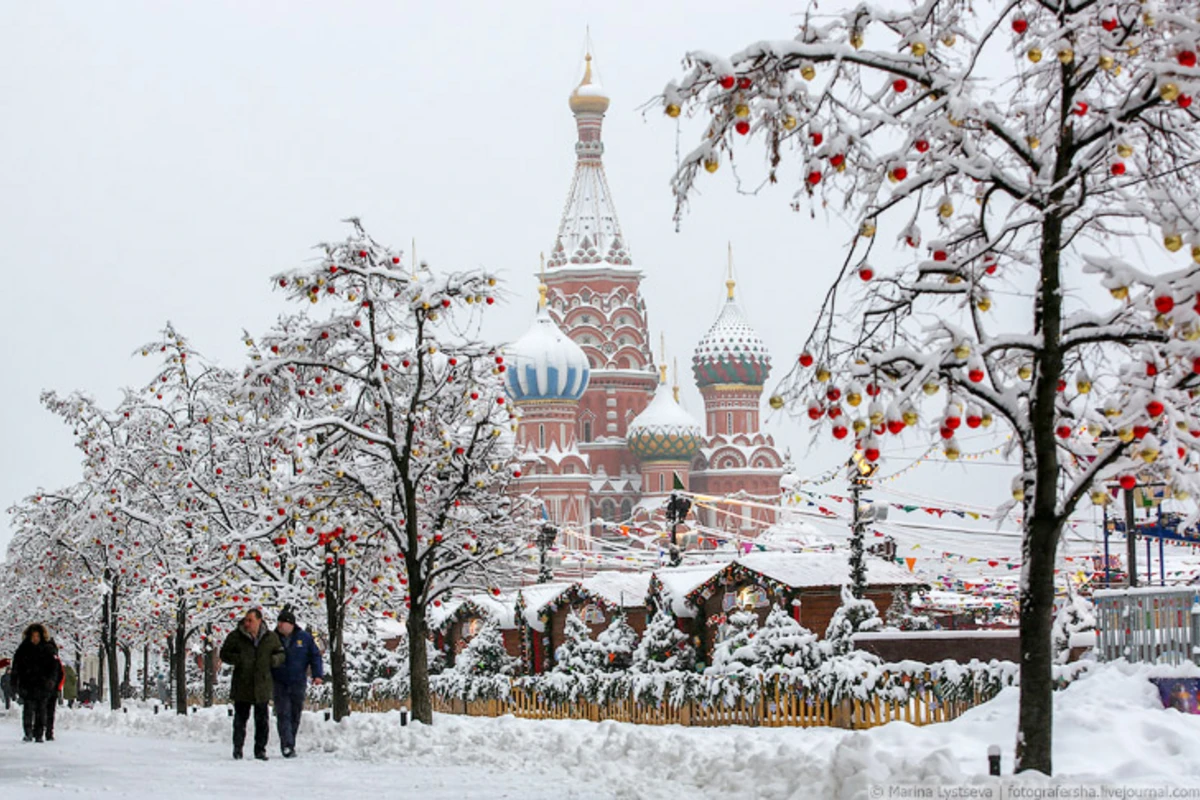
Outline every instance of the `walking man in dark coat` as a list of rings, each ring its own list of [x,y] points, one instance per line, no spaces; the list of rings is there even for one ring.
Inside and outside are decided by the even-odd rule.
[[[56,691],[59,678],[59,667],[55,650],[51,649],[44,626],[36,622],[28,626],[24,632],[23,639],[14,655],[12,677],[14,687],[23,704],[24,742],[42,742],[45,731],[47,706],[48,700]]]
[[[59,648],[52,638],[48,638],[45,643],[47,650],[53,654],[53,660],[52,675],[53,687],[46,699],[46,706],[44,728],[44,739],[48,742],[54,740],[54,730],[56,710],[65,676],[59,655]]]
[[[248,718],[253,708],[255,725],[254,754],[256,759],[267,761],[266,748],[269,738],[269,702],[273,693],[272,668],[283,665],[285,657],[278,637],[264,625],[261,609],[250,609],[237,628],[228,635],[219,653],[221,661],[232,666],[231,699],[234,705],[233,744],[233,759],[242,759]]]
[[[294,614],[290,608],[285,608],[279,613],[276,632],[286,654],[285,663],[272,671],[274,682],[274,702],[282,754],[286,758],[295,758],[295,738],[299,727],[307,689],[308,675],[310,668],[314,685],[320,685],[323,680],[323,665],[320,652],[311,634],[296,625]]]

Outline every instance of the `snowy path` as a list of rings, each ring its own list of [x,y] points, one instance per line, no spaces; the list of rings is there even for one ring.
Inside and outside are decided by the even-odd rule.
[[[1200,793],[1200,716],[1163,709],[1145,667],[1102,667],[1055,696],[1055,777],[1010,776],[1018,694],[1013,689],[953,722],[917,728],[900,722],[861,732],[834,729],[692,728],[624,724],[437,716],[434,726],[400,726],[398,714],[357,714],[337,725],[306,714],[299,738],[300,759],[279,759],[273,734],[270,763],[230,760],[230,720],[222,707],[183,718],[134,707],[126,714],[97,710],[60,713],[56,743],[22,744],[18,717],[0,712],[0,798],[113,797],[204,799],[244,796],[250,786],[259,800],[277,797],[444,800],[486,798],[530,800],[793,800],[921,796],[888,792],[894,787],[966,787],[991,790],[990,797],[1014,797],[1010,787],[1092,787],[1100,797],[1098,787],[1186,787]],[[986,775],[986,747],[998,743],[1003,752],[1004,787]]]
[[[260,800],[277,797],[301,797],[309,800],[356,795],[369,798],[418,797],[424,800],[502,798],[537,800],[611,798],[615,795],[577,780],[552,767],[540,772],[535,764],[523,772],[460,764],[411,764],[355,759],[336,753],[306,752],[301,735],[301,757],[289,762],[279,757],[273,731],[270,762],[232,761],[228,734],[219,742],[85,729],[64,709],[54,743],[22,743],[19,717],[0,714],[0,795],[7,800],[68,797],[209,799],[245,796],[248,785]]]

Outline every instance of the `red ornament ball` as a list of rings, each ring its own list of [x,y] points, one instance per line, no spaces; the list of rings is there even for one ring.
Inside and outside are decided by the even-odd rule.
[[[1110,171],[1112,175],[1117,176],[1124,175],[1126,171],[1125,163],[1121,162],[1116,162],[1111,165]]]
[[[813,170],[808,173],[807,182],[811,185],[816,185],[820,183],[821,177],[821,172],[818,170]]]
[[[907,80],[900,78],[893,81],[892,88],[897,93],[902,93],[906,91],[908,87]]]
[[[1070,425],[1064,424],[1060,424],[1056,429],[1056,433],[1059,438],[1066,439],[1070,436],[1072,429]]]
[[[744,90],[750,89],[752,85],[751,79],[747,77],[742,77],[738,79],[737,84],[739,89]]]
[[[1119,23],[1117,19],[1112,18],[1102,20],[1101,24],[1104,30],[1110,32],[1114,31],[1118,27]]]
[[[721,76],[718,82],[721,87],[727,90],[733,88],[735,84],[735,78],[731,75]]]
[[[872,268],[868,266],[864,266],[859,269],[858,274],[861,280],[865,282],[872,280],[874,273]]]
[[[735,129],[739,135],[745,135],[749,133],[750,129],[750,123],[746,120],[743,119],[736,122]]]
[[[1026,19],[1022,17],[1018,17],[1013,20],[1012,26],[1013,31],[1020,35],[1025,33],[1028,29],[1028,23]]]
[[[1163,403],[1157,400],[1151,400],[1145,408],[1151,417],[1159,417],[1165,410]]]
[[[805,352],[799,356],[799,362],[801,366],[806,368],[811,366],[814,362],[814,358],[811,353]]]
[[[1197,63],[1197,55],[1195,51],[1189,50],[1182,50],[1177,56],[1177,60],[1180,65],[1186,68],[1194,68]]]
[[[1161,314],[1165,314],[1170,313],[1173,309],[1175,304],[1173,298],[1169,295],[1161,295],[1156,297],[1154,302],[1156,310]]]
[[[915,142],[915,147],[919,153],[923,153],[927,152],[930,147],[929,141],[922,139],[920,139]]]
[[[880,456],[880,452],[878,448],[873,447],[869,447],[864,450],[864,455],[868,461],[873,462],[877,461]]]
[[[813,146],[820,146],[823,141],[823,135],[820,131],[815,131],[810,133],[810,138],[812,142]]]
[[[846,426],[842,425],[835,425],[832,430],[833,438],[840,440],[845,438],[848,434],[848,430]]]
[[[1120,477],[1119,484],[1121,488],[1127,491],[1134,489],[1136,487],[1137,483],[1136,477],[1132,475],[1125,475]]]

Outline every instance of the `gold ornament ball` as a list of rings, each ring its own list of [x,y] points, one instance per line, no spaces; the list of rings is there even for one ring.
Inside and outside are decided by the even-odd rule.
[[[1191,253],[1193,260],[1198,264],[1200,264],[1200,245],[1194,245],[1192,248]]]
[[[911,47],[912,55],[918,58],[924,57],[928,50],[927,45],[923,42],[918,41],[913,43]]]
[[[1110,55],[1104,54],[1099,57],[1099,66],[1106,71],[1112,71],[1115,65],[1115,59]]]
[[[719,161],[714,158],[710,158],[704,160],[704,166],[707,172],[714,173],[719,169]]]
[[[860,231],[860,235],[867,238],[870,238],[874,236],[876,232],[876,225],[870,221],[865,221],[861,226]]]
[[[1022,364],[1018,370],[1018,377],[1024,381],[1028,381],[1032,376],[1032,367],[1027,364]]]
[[[782,121],[782,125],[784,129],[789,131],[794,129],[797,124],[797,120],[795,116],[791,115],[786,115]]]
[[[1077,381],[1076,387],[1079,394],[1087,394],[1091,391],[1092,385],[1091,380],[1082,379]]]
[[[952,33],[948,33],[941,40],[944,45],[948,47],[953,47],[957,42],[956,35]]]
[[[783,397],[780,395],[772,395],[769,399],[769,404],[772,409],[778,410],[783,408],[785,402]]]
[[[1073,62],[1075,55],[1072,49],[1066,48],[1059,51],[1057,55],[1059,62],[1065,65]]]
[[[1181,235],[1173,233],[1164,236],[1163,241],[1165,247],[1171,252],[1176,252],[1182,248],[1183,242]]]
[[[1027,136],[1027,142],[1030,148],[1034,150],[1038,149],[1040,146],[1040,139],[1036,136]]]
[[[1092,503],[1098,506],[1104,505],[1110,500],[1107,491],[1098,489],[1091,492],[1090,496]]]
[[[858,407],[862,401],[862,397],[860,393],[852,391],[847,394],[846,399],[848,404],[852,407]]]
[[[990,310],[992,303],[989,297],[983,296],[977,302],[976,307],[981,312],[986,312]]]
[[[1119,300],[1124,300],[1128,298],[1129,291],[1127,286],[1118,286],[1110,289],[1110,293],[1113,298]]]
[[[965,343],[961,343],[954,348],[953,351],[954,356],[959,359],[965,359],[970,355],[971,351],[969,345]]]
[[[1023,488],[1017,487],[1012,490],[1012,496],[1015,501],[1019,502],[1023,502],[1025,495]]]
[[[985,412],[981,418],[981,426],[986,429],[986,428],[990,427],[993,422],[993,416],[989,413]]]
[[[922,387],[923,392],[928,396],[931,396],[935,394],[940,390],[940,386],[934,382],[927,382]]]
[[[668,103],[665,109],[665,112],[668,117],[675,118],[680,117],[681,109],[679,105],[674,103]]]
[[[1142,449],[1139,454],[1145,463],[1152,463],[1157,460],[1159,453],[1158,449],[1151,447],[1147,447]]]
[[[1133,153],[1133,147],[1124,143],[1117,144],[1117,154],[1122,158],[1129,158]]]
[[[749,117],[750,111],[749,106],[743,103],[735,104],[734,112],[735,116],[742,119]]]
[[[1159,93],[1161,98],[1165,101],[1169,102],[1173,102],[1180,96],[1180,89],[1176,83],[1167,83],[1160,87]]]
[[[917,411],[909,409],[903,412],[902,419],[907,426],[915,426],[919,421],[919,417]]]
[[[866,421],[860,418],[856,418],[851,425],[853,429],[856,434],[861,432],[866,429],[867,425]]]
[[[1123,427],[1118,430],[1117,434],[1119,439],[1122,443],[1128,443],[1132,441],[1134,437],[1134,433],[1130,427]]]
[[[858,49],[862,47],[864,40],[860,31],[855,30],[850,34],[849,42],[854,49]]]
[[[1032,48],[1026,53],[1029,61],[1036,64],[1042,60],[1042,51],[1038,48]]]
[[[938,210],[939,215],[943,218],[948,218],[952,216],[954,212],[953,205],[948,201],[940,204]]]
[[[806,64],[801,67],[801,75],[805,80],[810,81],[814,79],[817,72],[812,64]]]
[[[830,371],[824,367],[819,367],[815,376],[818,382],[823,383],[828,382],[831,377]]]
[[[953,461],[957,460],[960,455],[959,449],[951,445],[949,445],[944,448],[944,453],[947,459]]]

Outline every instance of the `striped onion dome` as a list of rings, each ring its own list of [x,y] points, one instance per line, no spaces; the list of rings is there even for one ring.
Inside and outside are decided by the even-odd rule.
[[[641,461],[688,460],[698,452],[702,442],[702,432],[700,424],[680,406],[666,382],[664,374],[653,399],[643,411],[628,425],[627,444]]]
[[[732,281],[728,281],[728,298],[716,320],[693,352],[693,371],[698,387],[720,384],[763,385],[770,373],[771,360],[763,341],[748,323],[734,297]]]
[[[579,400],[587,387],[590,374],[588,359],[583,350],[562,331],[550,316],[545,304],[543,286],[543,298],[532,328],[511,346],[507,374],[507,389],[514,402],[541,400]]]

